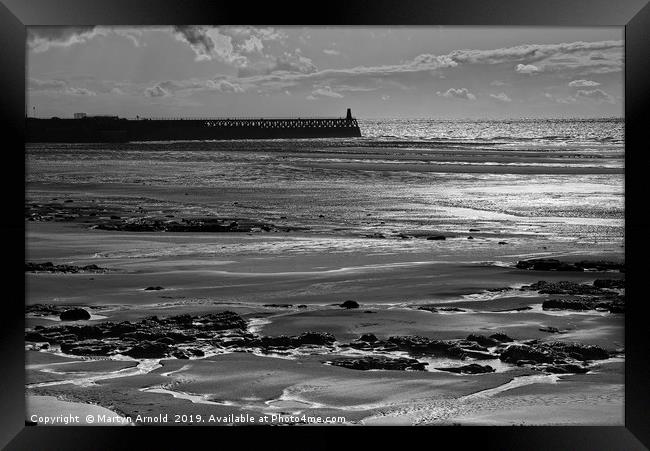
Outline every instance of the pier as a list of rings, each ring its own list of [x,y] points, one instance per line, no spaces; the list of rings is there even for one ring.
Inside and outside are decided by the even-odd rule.
[[[73,119],[51,118],[47,119],[27,118],[27,142],[119,142],[142,141],[256,139],[334,138],[339,137],[360,137],[361,133],[357,121],[348,108],[346,117],[334,118],[146,118],[128,119],[115,116],[88,116],[78,112]]]

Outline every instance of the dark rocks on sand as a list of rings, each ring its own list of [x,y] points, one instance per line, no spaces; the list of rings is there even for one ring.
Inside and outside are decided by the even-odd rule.
[[[392,358],[381,356],[367,356],[369,357],[337,359],[327,362],[331,365],[358,370],[370,370],[374,369],[387,370],[411,370],[424,371],[427,363],[417,361],[419,360],[408,358]]]
[[[370,333],[371,334],[364,334],[359,337],[358,341],[366,342],[369,343],[373,343],[377,341],[378,341],[378,339],[375,335]]]
[[[469,232],[480,232],[480,229],[472,228],[471,229],[470,227]]]
[[[359,304],[355,301],[351,300],[347,300],[345,301],[339,305],[340,307],[348,309],[359,308]]]
[[[245,343],[248,347],[258,347],[264,349],[273,349],[278,348],[280,349],[295,348],[306,345],[314,345],[325,346],[333,344],[336,340],[334,336],[328,333],[312,332],[306,332],[298,336],[286,336],[284,335],[271,337],[271,336],[258,337],[240,341],[237,340],[234,342],[240,345]]]
[[[556,327],[548,326],[546,327],[539,328],[539,331],[551,333],[555,333],[559,334],[566,333],[565,331],[562,331]]]
[[[293,304],[265,304],[262,306],[266,307],[277,308],[289,308],[293,307]]]
[[[387,338],[388,343],[392,344],[399,350],[403,350],[415,355],[433,355],[454,358],[462,358],[466,356],[466,351],[461,348],[458,343],[451,341],[435,340],[420,336],[395,336]]]
[[[446,240],[446,237],[443,235],[431,235],[433,236],[429,236],[425,239],[430,240]]]
[[[502,343],[513,342],[514,340],[510,337],[503,333],[499,332],[496,333],[491,335],[488,337]]]
[[[68,273],[91,272],[104,272],[107,270],[94,264],[84,266],[66,265],[68,264],[56,265],[50,262],[40,263],[33,263],[29,262],[25,264],[25,272],[55,272]]]
[[[87,320],[91,317],[90,313],[86,310],[82,308],[74,308],[72,309],[66,310],[60,314],[60,319],[63,321],[68,321]]]
[[[538,259],[532,259],[519,261],[516,266],[518,269],[528,269],[546,271],[582,271],[586,270],[607,271],[617,270],[624,273],[624,264],[607,261],[580,261],[573,263],[563,262],[557,259],[543,258]]]
[[[583,361],[588,360],[601,360],[609,358],[609,353],[601,347],[594,345],[589,345],[574,343],[553,342],[551,343],[544,343],[543,346],[550,350],[560,357],[568,357]]]
[[[552,342],[546,342],[542,343],[536,343],[511,345],[500,355],[500,360],[508,363],[512,363],[520,365],[532,362],[536,364],[543,363],[566,363],[566,359],[572,359],[581,361],[594,360],[601,360],[609,358],[609,353],[601,347],[594,345],[588,345],[576,343]]]
[[[550,299],[543,302],[542,305],[543,310],[555,309],[574,310],[591,310],[594,308],[593,303],[582,300],[576,299]]]
[[[164,287],[160,286],[149,286],[144,289],[146,291],[155,291],[164,290]]]
[[[489,347],[494,346],[500,343],[501,342],[494,339],[486,337],[482,335],[470,334],[465,340],[475,342],[483,346]]]
[[[166,356],[169,354],[170,348],[167,344],[156,342],[143,341],[145,342],[137,344],[127,351],[124,352],[125,355],[135,358],[161,358]]]
[[[437,370],[456,373],[459,374],[479,374],[495,372],[494,368],[488,365],[470,364],[464,366],[456,367],[438,368],[434,368]]]
[[[602,290],[591,285],[577,283],[570,281],[561,281],[555,282],[539,281],[528,286],[523,286],[520,291],[533,290],[537,291],[541,294],[557,294],[580,295],[600,295],[604,294]]]
[[[85,340],[73,342],[62,342],[60,346],[63,353],[75,355],[89,355],[106,356],[116,351],[118,346],[116,344],[97,339]]]
[[[189,357],[184,351],[180,350],[176,350],[171,353],[171,355],[174,357],[178,359],[189,359]]]
[[[525,345],[511,345],[504,350],[500,356],[500,360],[509,363],[517,364],[522,361],[529,361],[537,363],[553,363],[553,358],[548,351]]]
[[[469,235],[467,239],[469,240],[473,240],[474,238],[474,237],[470,235],[470,237]]]
[[[604,288],[608,289],[617,288],[615,289],[625,288],[625,279],[598,279],[594,281],[593,285],[598,288]]]
[[[558,364],[556,365],[551,365],[546,367],[545,370],[547,372],[557,374],[583,374],[589,371],[589,368],[581,366],[574,364]]]

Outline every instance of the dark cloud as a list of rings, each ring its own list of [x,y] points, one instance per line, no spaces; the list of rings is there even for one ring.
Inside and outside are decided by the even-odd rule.
[[[177,36],[189,44],[199,56],[211,57],[212,54],[215,48],[215,44],[212,38],[207,33],[207,28],[200,26],[174,26],[173,29]]]

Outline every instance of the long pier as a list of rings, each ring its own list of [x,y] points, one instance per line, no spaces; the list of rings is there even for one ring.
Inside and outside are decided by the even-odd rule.
[[[53,118],[47,119],[27,118],[27,142],[109,142],[187,140],[264,139],[311,138],[361,137],[358,121],[353,117],[349,108],[346,117],[342,118],[147,118],[127,119],[114,116],[95,116],[75,115],[75,119],[67,119]]]

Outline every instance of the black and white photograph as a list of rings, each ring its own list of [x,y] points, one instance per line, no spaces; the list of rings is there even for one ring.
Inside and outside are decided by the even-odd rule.
[[[625,35],[623,26],[326,26],[226,25],[106,26],[27,26],[25,85],[25,421],[33,426],[178,426],[275,425],[290,426],[623,426],[625,422]]]

